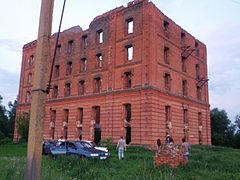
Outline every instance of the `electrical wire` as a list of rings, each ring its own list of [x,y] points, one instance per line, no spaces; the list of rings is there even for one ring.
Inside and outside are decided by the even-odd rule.
[[[52,61],[50,74],[48,84],[46,89],[46,93],[49,94],[51,87],[52,76],[53,72],[54,64],[56,57],[57,48],[59,39],[60,32],[62,23],[63,16],[66,2],[66,0],[64,0],[63,6],[62,10],[61,15],[59,26],[56,40],[54,52]]]

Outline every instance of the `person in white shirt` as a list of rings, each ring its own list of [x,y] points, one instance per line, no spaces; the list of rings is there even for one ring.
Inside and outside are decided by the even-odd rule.
[[[124,158],[124,150],[126,150],[126,143],[122,136],[121,136],[119,140],[116,148],[118,151],[118,156],[119,160],[123,160]]]

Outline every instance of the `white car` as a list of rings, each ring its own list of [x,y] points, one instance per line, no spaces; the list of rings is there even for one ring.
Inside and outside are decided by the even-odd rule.
[[[98,150],[100,150],[105,152],[109,152],[108,148],[106,147],[100,147],[96,146],[96,145],[93,141],[85,140],[80,140],[87,143],[92,147]]]

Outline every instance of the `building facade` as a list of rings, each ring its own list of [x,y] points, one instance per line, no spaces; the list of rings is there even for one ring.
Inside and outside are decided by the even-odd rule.
[[[100,139],[112,138],[115,143],[120,136],[124,136],[128,144],[154,145],[157,138],[164,140],[166,133],[170,133],[176,143],[180,143],[182,137],[186,137],[191,144],[211,144],[210,119],[208,88],[207,59],[206,46],[183,29],[162,13],[153,3],[146,0],[136,0],[128,3],[127,7],[122,6],[96,17],[90,24],[88,30],[82,30],[78,25],[60,33],[60,38],[57,47],[57,54],[54,66],[52,86],[46,102],[44,126],[44,139],[58,139],[61,135],[66,139]],[[29,113],[30,108],[32,81],[34,73],[34,58],[36,51],[36,40],[23,46],[22,66],[20,81],[17,114]],[[51,54],[53,54],[57,34],[51,36]],[[18,141],[19,136],[16,130],[13,138]]]

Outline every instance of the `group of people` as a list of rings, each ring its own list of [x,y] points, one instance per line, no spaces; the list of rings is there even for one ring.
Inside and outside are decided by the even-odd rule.
[[[119,160],[123,160],[124,158],[124,149],[126,152],[126,143],[124,139],[123,140],[123,136],[122,135],[118,141],[116,149],[118,150],[118,156]],[[185,159],[186,163],[188,162],[189,154],[190,149],[191,149],[190,145],[186,140],[185,138],[182,138],[182,145],[181,143],[183,153],[184,161]],[[174,142],[173,138],[167,133],[165,140],[165,143],[168,144],[173,144]],[[161,145],[161,140],[159,139],[157,139],[157,149],[159,153],[160,151],[161,147],[162,143]]]
[[[187,142],[185,138],[182,138],[182,145],[181,143],[184,160],[186,161],[187,164],[188,161],[191,147],[189,143]],[[171,137],[169,133],[166,134],[165,143],[168,144],[173,144],[174,142],[173,138]],[[161,150],[161,140],[159,139],[157,139],[157,151],[160,152]]]

